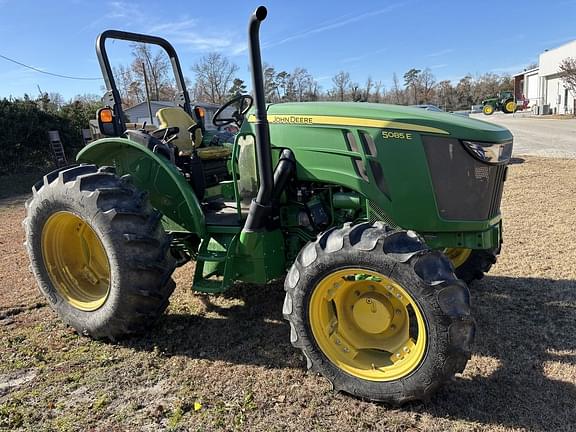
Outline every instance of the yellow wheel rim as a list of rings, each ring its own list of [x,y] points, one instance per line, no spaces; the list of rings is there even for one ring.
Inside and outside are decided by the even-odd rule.
[[[444,253],[451,261],[454,267],[457,268],[464,264],[471,254],[473,250],[464,248],[444,248]]]
[[[93,311],[99,308],[105,303],[110,291],[110,268],[108,258],[102,243],[93,229],[79,217],[69,212],[59,211],[50,216],[43,227],[41,241],[43,258],[50,280],[62,298],[75,308],[85,311]]]
[[[516,107],[516,103],[512,101],[511,101],[507,103],[506,106],[507,111],[511,113],[515,111]]]
[[[484,113],[487,114],[491,114],[493,111],[494,110],[492,106],[490,105],[486,105],[484,108]]]
[[[403,287],[392,279],[373,271],[352,268],[334,272],[322,279],[315,287],[309,303],[309,320],[314,337],[321,350],[334,365],[353,376],[370,381],[393,381],[409,375],[420,365],[426,351],[426,325],[419,306]]]

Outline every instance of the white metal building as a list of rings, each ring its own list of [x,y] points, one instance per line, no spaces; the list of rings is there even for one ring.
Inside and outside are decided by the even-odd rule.
[[[163,108],[176,106],[175,102],[167,101],[150,101],[150,105],[152,112],[152,120],[150,117],[148,103],[145,101],[123,110],[129,122],[132,122],[140,124],[146,121],[148,125],[159,126],[156,116],[157,111]],[[214,129],[212,123],[212,119],[219,106],[215,104],[200,102],[192,102],[192,107],[196,107],[196,106],[204,108],[205,112],[204,122],[207,129]],[[224,111],[224,117],[230,117],[234,110],[233,106]]]
[[[527,98],[531,101],[529,105],[534,112],[538,114],[576,114],[576,95],[568,90],[562,81],[560,73],[559,66],[563,59],[571,57],[576,59],[576,39],[557,48],[544,51],[539,57],[539,66],[533,69],[527,70],[515,75],[515,93],[517,99]]]
[[[150,118],[148,103],[145,101],[137,104],[128,108],[124,109],[124,113],[130,122],[139,123],[147,122],[149,124],[153,124],[158,126],[158,121],[155,116],[157,111],[160,109],[168,107],[174,107],[176,103],[167,101],[150,101],[150,107],[152,111],[152,118]]]

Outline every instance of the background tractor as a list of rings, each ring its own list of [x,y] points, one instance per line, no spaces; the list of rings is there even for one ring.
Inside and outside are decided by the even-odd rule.
[[[483,113],[486,115],[492,115],[496,111],[501,111],[505,113],[514,113],[518,108],[515,99],[513,91],[499,91],[496,97],[491,97],[486,99],[482,101],[483,109]]]
[[[500,202],[513,139],[508,129],[462,117],[415,108],[363,103],[286,103],[266,106],[258,32],[267,10],[259,6],[249,23],[250,54],[254,97],[242,94],[221,107],[212,120],[215,125],[235,124],[240,128],[232,146],[205,138],[202,118],[190,103],[176,52],[168,42],[158,37],[108,30],[97,39],[97,55],[105,78],[107,107],[97,113],[103,138],[90,144],[77,155],[78,164],[51,172],[35,185],[24,222],[31,265],[40,289],[56,312],[81,334],[113,340],[146,330],[164,311],[175,285],[170,277],[175,267],[194,260],[194,291],[221,294],[238,281],[263,285],[278,278],[285,278],[283,314],[289,324],[290,342],[305,355],[308,368],[325,376],[336,389],[364,398],[396,404],[429,397],[437,388],[463,370],[469,358],[475,331],[466,282],[481,277],[494,263],[501,244]],[[160,130],[125,131],[122,106],[106,51],[106,41],[111,38],[155,44],[166,50],[176,75],[178,107],[164,113]]]

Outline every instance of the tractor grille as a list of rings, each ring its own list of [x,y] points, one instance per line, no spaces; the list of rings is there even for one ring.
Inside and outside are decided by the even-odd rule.
[[[490,205],[489,218],[491,218],[495,216],[499,213],[502,196],[505,177],[507,166],[505,165],[498,165],[495,173],[496,180],[495,181],[495,191],[492,196],[492,200]]]
[[[497,215],[500,208],[506,165],[491,165],[481,162],[469,154],[458,140],[439,137],[426,136],[423,141],[435,194],[438,210],[441,217],[447,220],[487,220]]]

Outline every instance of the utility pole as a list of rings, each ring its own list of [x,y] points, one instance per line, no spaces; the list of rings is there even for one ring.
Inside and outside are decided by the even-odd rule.
[[[144,79],[145,87],[146,99],[148,107],[150,122],[153,123],[153,116],[150,98],[149,94],[148,83],[145,65],[143,61],[142,66]]]

